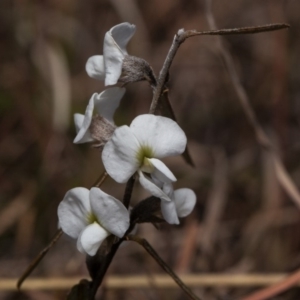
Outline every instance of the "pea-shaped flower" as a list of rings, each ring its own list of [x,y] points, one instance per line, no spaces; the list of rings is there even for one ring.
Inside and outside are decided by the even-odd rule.
[[[102,242],[111,234],[112,234],[120,238],[123,237],[129,226],[129,215],[128,211],[120,201],[102,191],[98,188],[93,188],[90,190],[80,187],[71,189],[67,192],[64,198],[58,207],[58,212],[59,224],[63,231],[65,233],[73,238],[77,239],[77,247],[80,252],[85,253],[91,256],[95,255]]]
[[[123,96],[125,92],[124,88],[115,87],[104,90],[101,94],[94,93],[90,99],[84,115],[80,114],[74,114],[74,120],[77,133],[73,143],[82,143],[95,141],[100,145],[104,145],[107,140],[108,140],[115,129],[114,121],[113,120],[113,116],[120,103],[120,101]],[[94,118],[93,116],[94,108],[97,114]]]
[[[134,173],[138,172],[140,184],[153,195],[168,201],[172,199],[155,184],[156,180],[165,183],[176,181],[175,177],[165,164],[159,159],[169,156],[180,155],[184,150],[187,142],[185,134],[176,122],[168,118],[149,114],[137,116],[133,121],[130,126],[121,126],[116,129],[110,139],[103,148],[102,157],[103,163],[108,174],[116,181],[120,183],[125,183]],[[151,176],[150,177],[144,174],[145,173]]]
[[[103,51],[103,55],[96,55],[89,58],[86,64],[86,70],[89,76],[96,79],[105,80],[105,85],[113,85],[117,83],[120,76],[122,72],[122,67],[124,58],[127,54],[126,46],[129,41],[135,32],[135,25],[126,22],[117,25],[111,28],[106,34],[104,40]]]
[[[196,196],[193,190],[186,188],[177,189],[174,192],[172,184],[164,184],[163,191],[170,197],[171,201],[166,201],[162,199],[161,202],[161,208],[162,214],[165,220],[170,224],[179,224],[179,218],[185,217],[191,213],[196,203]]]

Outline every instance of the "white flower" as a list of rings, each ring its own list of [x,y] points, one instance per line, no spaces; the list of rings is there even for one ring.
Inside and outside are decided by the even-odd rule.
[[[94,140],[89,129],[92,122],[94,107],[98,114],[109,122],[114,125],[113,116],[120,103],[120,101],[123,96],[125,92],[125,88],[114,87],[104,90],[101,94],[94,93],[90,99],[88,105],[86,109],[85,115],[79,114],[74,114],[74,120],[77,133],[73,143],[82,143],[94,141]]]
[[[171,201],[166,201],[163,199],[161,199],[161,208],[162,214],[165,220],[170,224],[180,224],[178,217],[184,217],[190,214],[194,207],[196,203],[196,196],[193,190],[187,188],[183,188],[173,191],[173,187],[172,184],[164,184],[163,189],[166,194],[171,198]]]
[[[116,129],[110,139],[104,147],[102,154],[103,163],[108,174],[115,180],[120,183],[124,183],[136,172],[138,172],[140,184],[153,195],[166,200],[172,200],[154,182],[158,181],[169,183],[176,180],[174,175],[160,159],[168,156],[179,155],[185,150],[187,140],[183,131],[176,122],[168,118],[149,114],[137,116],[133,121],[130,126],[122,126]],[[152,175],[150,179],[144,172]]]
[[[80,252],[85,253],[91,256],[95,255],[101,244],[111,233],[120,238],[124,235],[129,226],[129,213],[123,204],[113,197],[105,193],[98,188],[93,188],[89,190],[85,188],[79,187],[71,189],[67,192],[64,198],[58,207],[58,213],[59,223],[62,229],[65,233],[73,238],[77,239],[77,247]]]
[[[135,25],[126,22],[117,25],[111,28],[106,34],[104,40],[103,55],[96,55],[89,58],[86,64],[86,70],[89,76],[96,79],[105,80],[105,85],[113,85],[117,83],[120,76],[122,72],[122,68],[123,60],[127,52],[126,48],[127,44],[135,32]]]

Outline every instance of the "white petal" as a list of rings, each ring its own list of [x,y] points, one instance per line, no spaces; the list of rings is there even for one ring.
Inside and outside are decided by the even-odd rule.
[[[167,201],[161,200],[161,208],[162,214],[165,220],[170,224],[178,224],[180,223],[177,215],[176,208],[174,201]]]
[[[119,47],[121,51],[125,54],[127,54],[126,47],[129,41],[135,33],[136,27],[134,24],[131,24],[127,22],[125,22],[115,26],[110,29],[110,33]]]
[[[164,183],[165,182],[163,182],[151,174],[150,176],[153,183],[160,188],[163,189]],[[165,190],[164,192],[168,195],[168,192],[167,194]]]
[[[135,26],[128,23],[123,23],[113,27],[110,31],[106,33],[104,41],[103,54],[104,52],[105,78],[105,85],[111,85],[116,84],[120,76],[122,71],[122,67],[124,56],[127,55],[126,46],[128,42],[133,35],[135,31]]]
[[[177,180],[175,176],[163,162],[157,159],[153,158],[151,159],[149,159],[149,160],[155,168],[154,172],[151,173],[152,176],[163,182],[173,182]]]
[[[84,115],[83,114],[75,113],[74,116],[74,120],[76,132],[77,132],[77,134],[80,129],[83,123],[84,117]]]
[[[89,129],[92,119],[93,115],[94,105],[95,98],[96,98],[98,94],[96,93],[94,93],[90,99],[87,107],[85,112],[84,119],[83,119],[81,127],[78,132],[73,142],[76,143],[82,143],[86,142],[87,139],[91,139],[91,137],[88,129]]]
[[[93,213],[97,216],[97,218],[101,224],[106,230],[120,238],[124,236],[125,233],[129,226],[129,213],[125,206],[118,200],[111,196],[105,193],[98,188],[92,188],[90,192],[90,200]]]
[[[85,188],[77,187],[72,189],[67,192],[64,198],[58,207],[58,212],[59,224],[62,229],[65,233],[73,238],[77,238],[86,225],[88,224],[87,219],[88,214],[91,210],[90,205],[89,194],[89,190]]]
[[[144,175],[143,172],[139,171],[138,170],[139,177],[139,181],[142,186],[151,194],[156,197],[160,198],[166,201],[171,201],[171,200],[157,185],[156,186],[152,180]]]
[[[108,232],[98,224],[97,223],[93,223],[93,224],[88,225],[82,232],[78,238],[77,245],[77,247],[80,252],[84,252],[91,256],[94,256],[102,243],[110,233]]]
[[[77,134],[82,126],[84,119],[84,115],[77,113],[75,114],[74,115],[74,119],[75,127]],[[93,141],[93,139],[90,134],[89,130],[87,130],[85,134],[81,140],[80,139],[80,143],[91,142]]]
[[[190,214],[192,211],[196,203],[196,196],[193,190],[187,188],[183,188],[174,191],[174,200],[176,207],[177,213],[179,217],[184,217]]]
[[[102,160],[105,168],[107,172],[113,179],[119,183],[123,183],[127,182],[130,177],[136,172],[139,167],[139,162],[137,156],[138,149],[140,148],[138,142],[128,126],[121,126],[115,130],[111,138],[105,145],[102,154]]]
[[[104,59],[102,55],[96,55],[89,58],[86,64],[86,71],[89,76],[96,79],[103,80],[105,79],[105,74]]]
[[[120,101],[123,96],[125,92],[125,88],[114,87],[105,90],[101,93],[96,96],[95,99],[95,108],[99,115],[100,115],[108,120],[113,123],[113,116],[120,103]]]
[[[141,115],[135,118],[131,124],[130,127],[135,135],[142,146],[147,146],[152,148],[154,152],[154,157],[159,158],[181,154],[185,149],[187,140],[185,134],[181,128],[179,127],[177,123],[170,119],[165,117],[152,115],[153,114],[144,114],[146,115]]]
[[[173,197],[174,191],[172,183],[164,183],[163,186],[163,190],[171,199],[175,198]]]

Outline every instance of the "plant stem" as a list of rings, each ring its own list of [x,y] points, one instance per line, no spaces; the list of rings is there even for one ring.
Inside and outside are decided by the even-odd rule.
[[[63,232],[60,228],[56,233],[54,237],[51,241],[38,255],[30,264],[22,275],[17,282],[17,288],[20,289],[22,284],[26,278],[27,278],[40,262],[52,247],[59,239],[61,236]]]
[[[93,187],[100,187],[106,179],[108,176],[108,174],[105,170],[99,177],[96,181],[92,186]]]
[[[159,75],[157,82],[156,88],[155,88],[150,109],[150,113],[154,114],[157,109],[159,100],[163,91],[169,71],[171,65],[179,47],[186,39],[194,36],[207,35],[221,35],[244,34],[252,34],[264,32],[285,29],[291,27],[287,24],[281,23],[274,23],[276,24],[271,24],[260,26],[246,27],[229,29],[225,29],[206,31],[187,30],[181,29],[175,35],[171,46],[164,63]]]
[[[170,67],[179,47],[182,42],[181,40],[180,42],[180,37],[177,33],[174,37],[172,44],[166,58],[158,78],[156,87],[154,91],[152,102],[151,104],[149,113],[154,115],[156,111],[158,106],[158,102],[161,95],[166,82],[166,80]]]
[[[17,283],[17,288],[20,289],[24,281],[32,272],[37,266],[40,262],[59,239],[62,235],[63,233],[62,229],[59,229],[56,233],[52,240],[50,242],[36,257],[30,264],[26,269],[19,279]],[[92,186],[100,187],[103,183],[107,177],[109,175],[105,172],[103,172]]]
[[[107,271],[118,249],[121,244],[125,239],[124,237],[121,239],[111,247],[110,252],[106,255],[96,276],[93,280],[91,284],[91,300],[93,300],[99,287],[100,286]],[[133,175],[128,181],[125,190],[123,198],[123,203],[126,208],[128,208],[130,203],[132,193],[135,181],[135,179]],[[132,230],[131,226],[127,231],[124,236],[125,236]]]
[[[148,240],[133,235],[129,235],[125,238],[128,240],[133,241],[139,244],[144,247],[144,248],[157,262],[173,279],[179,286],[190,298],[190,299],[197,300],[202,300],[194,294],[181,280],[174,272],[161,258],[158,254],[147,241]]]
[[[93,280],[91,284],[91,299],[89,300],[93,300],[97,292],[98,288],[99,288],[108,269],[111,263],[111,262],[115,255],[119,247],[124,240],[124,238],[121,239],[111,247],[110,251],[106,256],[101,265],[101,267],[97,275]]]
[[[128,181],[126,187],[123,198],[123,202],[124,206],[128,209],[130,202],[135,181],[134,174]]]

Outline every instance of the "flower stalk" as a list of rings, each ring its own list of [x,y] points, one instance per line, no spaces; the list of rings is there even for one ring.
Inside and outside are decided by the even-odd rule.
[[[127,235],[126,240],[135,242],[142,246],[156,261],[162,268],[165,271],[169,274],[178,285],[190,298],[190,299],[197,300],[202,300],[194,294],[191,290],[191,289],[187,287],[184,283],[174,272],[161,258],[158,254],[153,248],[147,241],[146,239],[133,235]]]

